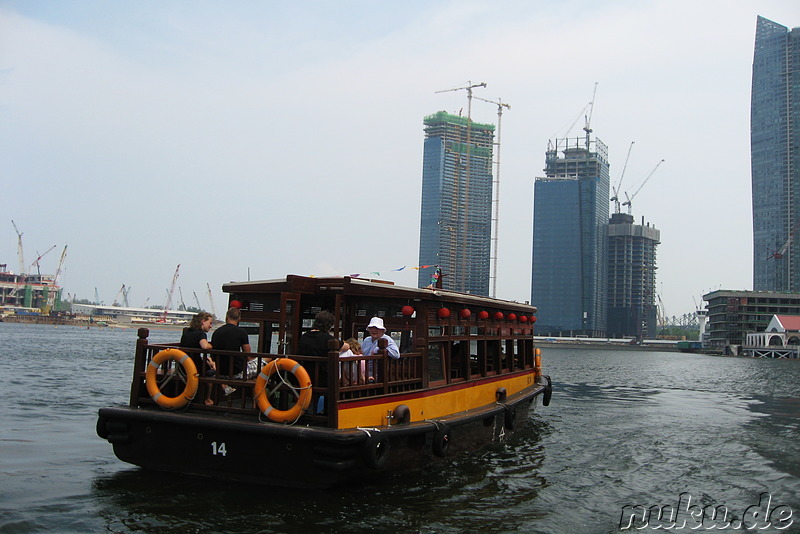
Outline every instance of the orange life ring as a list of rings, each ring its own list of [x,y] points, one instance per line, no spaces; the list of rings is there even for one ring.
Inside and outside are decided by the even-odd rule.
[[[279,358],[271,361],[261,369],[256,381],[254,393],[258,408],[261,412],[271,420],[277,422],[295,422],[310,404],[312,394],[311,381],[307,371],[297,362],[289,358]],[[297,388],[292,387],[293,391],[298,398],[294,405],[288,410],[279,410],[271,406],[266,389],[268,379],[279,370],[291,372],[294,376],[298,384]],[[299,395],[297,389],[301,390]]]
[[[146,374],[146,384],[147,390],[153,400],[162,407],[166,409],[176,409],[181,408],[189,403],[194,397],[198,389],[199,383],[198,375],[195,364],[187,354],[177,349],[166,349],[155,354],[147,367]],[[160,366],[169,359],[176,361],[182,365],[186,374],[186,384],[182,392],[177,397],[168,397],[162,394],[157,382],[157,371]]]

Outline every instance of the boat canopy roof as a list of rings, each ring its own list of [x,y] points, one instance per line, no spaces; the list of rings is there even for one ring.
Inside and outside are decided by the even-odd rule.
[[[337,292],[344,295],[380,297],[390,299],[394,298],[467,304],[497,308],[507,308],[530,314],[536,313],[537,308],[527,303],[498,299],[435,288],[414,288],[396,285],[390,281],[343,276],[333,277],[309,277],[297,275],[287,275],[285,279],[278,279],[238,282],[230,282],[223,285],[223,291],[230,294],[272,294],[287,291],[302,293]]]

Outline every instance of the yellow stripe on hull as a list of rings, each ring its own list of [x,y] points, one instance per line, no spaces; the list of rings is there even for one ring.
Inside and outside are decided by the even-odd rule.
[[[436,419],[495,403],[497,388],[505,387],[508,397],[532,385],[535,379],[534,372],[528,373],[482,384],[467,383],[462,387],[454,386],[445,387],[441,393],[432,393],[428,390],[425,395],[411,396],[404,394],[398,399],[389,400],[383,403],[364,406],[356,405],[348,408],[347,403],[339,403],[338,428],[343,429],[359,427],[374,427],[388,425],[388,415],[401,403],[409,407],[412,422],[428,419]]]

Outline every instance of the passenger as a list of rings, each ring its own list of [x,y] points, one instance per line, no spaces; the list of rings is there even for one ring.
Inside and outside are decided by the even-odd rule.
[[[239,326],[241,316],[240,309],[232,307],[226,312],[226,323],[215,331],[212,336],[211,343],[216,350],[238,351],[240,350],[244,353],[251,353],[251,348],[247,332]],[[246,366],[245,357],[233,357],[228,355],[218,354],[216,362],[217,373],[219,378],[241,376]],[[232,388],[223,383],[222,388],[226,396],[234,392],[236,388]]]
[[[327,342],[335,337],[329,333],[334,323],[335,319],[334,315],[327,311],[323,310],[316,314],[311,330],[305,333],[299,338],[297,351],[299,355],[320,356],[327,356],[328,350]],[[340,353],[347,351],[350,347],[345,343],[340,343]]]
[[[386,351],[389,357],[393,359],[399,359],[400,355],[398,347],[392,338],[385,334],[386,330],[384,324],[383,319],[379,317],[373,317],[367,327],[369,337],[365,337],[361,346],[364,355],[369,356],[377,354],[380,348],[378,343],[380,339],[387,339]],[[367,362],[367,382],[374,382],[377,378],[375,370],[375,360]]]
[[[348,362],[342,364],[342,385],[355,385],[365,383],[365,360]],[[361,345],[357,339],[353,338],[348,338],[345,343],[350,347],[349,350],[340,353],[340,357],[358,356],[362,355]]]
[[[184,329],[180,342],[180,347],[210,350],[214,347],[207,339],[207,332],[211,330],[213,323],[213,316],[206,312],[198,312],[191,320],[188,328]],[[198,373],[202,373],[203,365],[203,361],[206,361],[205,376],[209,377],[214,376],[216,367],[214,360],[208,355],[193,352],[189,354],[197,369]],[[208,387],[204,404],[209,405],[213,404],[210,397],[212,391]]]
[[[390,358],[395,359],[399,359],[400,355],[398,347],[392,338],[385,334],[386,330],[382,317],[373,317],[367,327],[367,331],[371,335],[363,340],[361,347],[364,355],[373,355],[377,353],[379,349],[378,344],[378,340],[382,339],[386,339],[388,343],[386,349]]]

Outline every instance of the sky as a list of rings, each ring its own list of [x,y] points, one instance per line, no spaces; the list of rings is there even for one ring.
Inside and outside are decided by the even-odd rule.
[[[18,272],[17,236],[12,219],[22,234],[26,271],[42,252],[41,273],[55,273],[64,246],[69,247],[60,280],[67,294],[111,304],[124,283],[132,306],[164,304],[178,265],[177,285],[186,305],[225,310],[224,282],[281,278],[288,274],[320,276],[374,273],[402,285],[417,286],[424,116],[440,111],[467,113],[466,90],[441,91],[484,82],[474,96],[511,105],[502,115],[497,276],[497,298],[530,301],[534,178],[542,176],[548,139],[581,135],[587,104],[594,99],[590,128],[609,148],[612,184],[633,196],[630,213],[661,230],[656,288],[667,316],[689,313],[714,289],[752,289],[752,230],[749,142],[750,84],[757,14],[791,28],[800,25],[800,2],[792,0],[429,1],[212,1],[0,0],[0,263]],[[472,99],[472,120],[497,124],[497,105]]]

